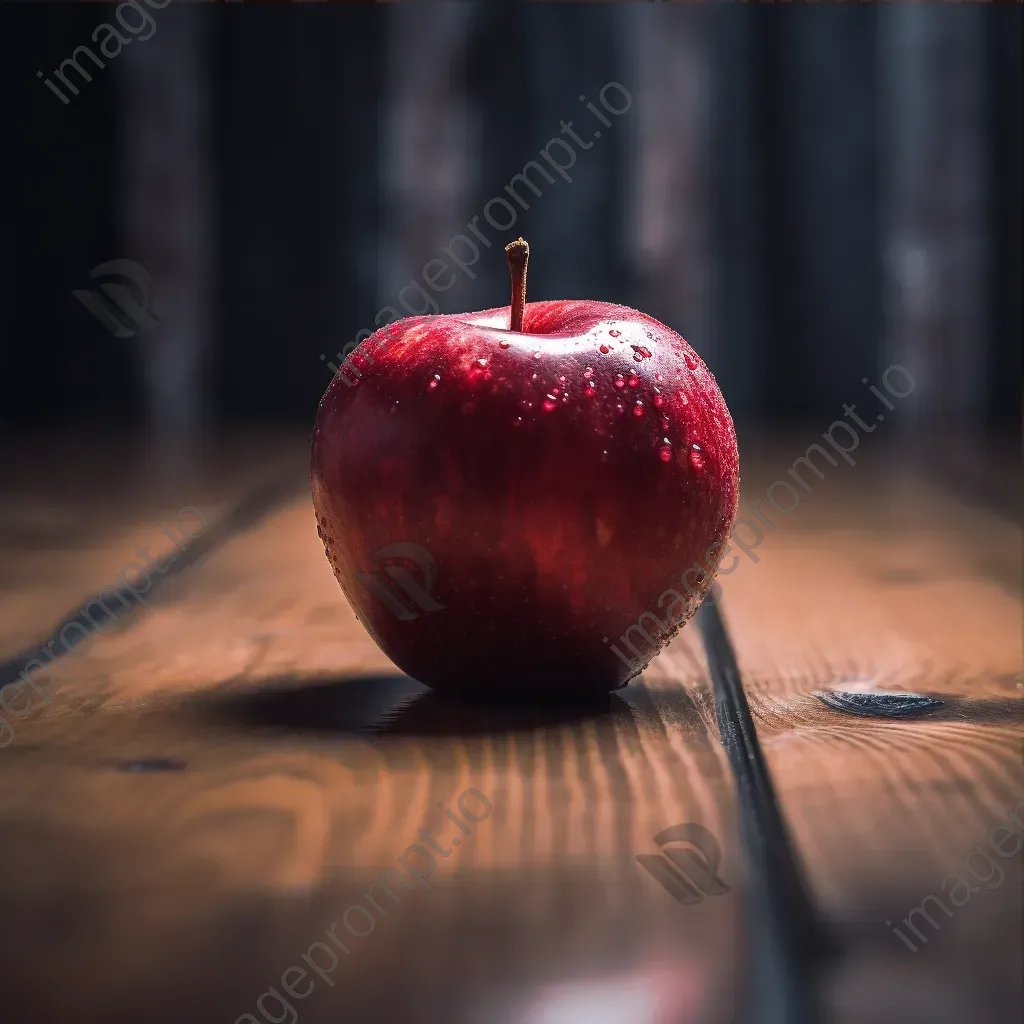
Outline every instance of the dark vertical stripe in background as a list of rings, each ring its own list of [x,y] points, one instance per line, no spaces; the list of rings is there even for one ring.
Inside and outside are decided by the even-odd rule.
[[[221,23],[216,55],[219,183],[220,285],[219,343],[212,388],[224,424],[268,420],[311,424],[317,403],[331,376],[318,354],[332,354],[373,317],[377,260],[380,102],[387,65],[384,39],[391,12],[376,6],[244,8],[230,5],[214,10]]]
[[[993,341],[986,404],[991,425],[1019,437],[1021,405],[1022,349],[1022,281],[1024,277],[1022,254],[1024,161],[1020,126],[1024,121],[1022,98],[1022,41],[1024,37],[1024,10],[1018,3],[993,10],[985,22],[986,36],[987,135],[990,167],[988,222],[992,271],[988,281]]]
[[[891,240],[890,190],[901,158],[888,150],[885,48],[891,11],[869,7],[797,8],[715,4],[704,19],[680,5],[472,5],[463,51],[441,61],[437,73],[451,82],[435,95],[465,121],[465,138],[434,146],[431,175],[452,158],[458,174],[430,231],[395,223],[405,208],[383,211],[383,197],[396,181],[386,165],[390,66],[397,37],[391,5],[316,5],[288,8],[228,4],[208,7],[201,78],[207,103],[211,332],[203,366],[202,401],[214,424],[267,420],[307,425],[328,375],[319,353],[333,354],[371,320],[395,281],[436,255],[427,237],[459,232],[570,119],[584,132],[591,116],[580,101],[614,78],[636,90],[634,108],[577,158],[571,185],[558,177],[514,226],[534,244],[531,291],[535,297],[588,296],[665,308],[683,332],[703,331],[737,418],[773,424],[829,421],[867,368],[886,365],[886,248]],[[155,12],[156,35],[107,63],[66,107],[38,80],[87,41],[113,5],[5,4],[0,12],[8,53],[0,72],[3,90],[4,271],[0,277],[0,419],[7,426],[141,424],[144,398],[132,340],[113,338],[71,295],[98,262],[133,255],[118,222],[128,62],[154,59],[176,16],[174,4]],[[965,285],[935,312],[943,332],[926,356],[950,399],[976,403],[980,422],[1015,433],[1019,418],[1021,306],[1021,11],[924,6],[902,16],[920,20],[926,38],[919,66],[935,112],[961,112],[936,128],[944,149],[971,151],[954,177],[940,177],[913,194],[933,205],[926,215],[901,199],[900,217],[929,225],[938,252],[958,252]],[[639,159],[671,158],[680,122],[663,118],[637,140],[645,89],[659,88],[661,104],[685,103],[681,69],[628,77],[651,33],[660,40],[687,39],[678,59],[708,69],[706,124],[694,137],[709,153],[679,180],[692,191],[664,211],[677,220],[708,210],[707,231],[668,224],[670,260],[643,260],[632,248]],[[480,308],[507,300],[504,268],[494,247],[481,253],[480,274],[440,297],[442,308]],[[979,103],[976,117],[950,77],[942,94],[932,79],[950,54]],[[976,353],[978,385],[955,374],[964,352]],[[432,186],[424,174],[417,210]],[[401,267],[388,262],[401,242]]]

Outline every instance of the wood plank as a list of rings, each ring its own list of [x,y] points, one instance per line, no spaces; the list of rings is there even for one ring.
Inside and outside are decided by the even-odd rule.
[[[816,489],[787,517],[761,503],[773,525],[754,554],[722,580],[723,603],[760,738],[790,831],[816,894],[848,950],[828,988],[828,1014],[836,1020],[902,1019],[912,1006],[914,1019],[992,1021],[1013,1019],[1021,1011],[1021,861],[1018,855],[987,869],[980,853],[972,861],[978,873],[1004,879],[995,891],[973,879],[979,891],[949,919],[931,902],[939,929],[923,924],[923,942],[903,922],[928,894],[945,896],[941,885],[979,845],[984,849],[1000,822],[1019,830],[1012,815],[1024,796],[1024,768],[1021,757],[1022,609],[1018,585],[1020,529],[976,507],[966,506],[890,463],[871,463]],[[822,704],[813,693],[823,688],[852,691],[901,690],[930,695],[944,701],[936,712],[915,720],[879,720],[845,715]],[[774,477],[768,471],[750,474],[740,512],[765,494]],[[901,927],[919,956],[885,923]]]
[[[668,1021],[732,1021],[739,1013],[751,876],[737,828],[733,781],[718,738],[712,689],[698,633],[686,628],[637,684],[590,709],[509,713],[459,707],[397,675],[353,618],[325,561],[308,500],[302,495],[269,516],[223,532],[207,557],[161,591],[142,614],[100,637],[57,678],[58,698],[28,710],[0,758],[0,837],[2,948],[9,964],[0,995],[26,1021],[235,1021],[317,941],[429,827],[449,850],[428,880],[377,922],[307,1000],[292,1000],[301,1020],[536,1020],[544,1000],[565,999],[587,1020],[640,994],[662,1001]],[[997,892],[982,886],[916,957],[885,925],[915,908],[1020,799],[1019,590],[980,571],[1008,550],[1006,526],[909,480],[866,471],[815,490],[723,584],[723,603],[758,732],[797,854],[843,950],[826,981],[826,1020],[997,1020],[1015,1001],[1019,877],[1012,862]],[[680,906],[635,862],[661,828],[699,822],[718,837],[729,894]],[[946,704],[934,715],[914,721],[876,721],[837,714],[812,696],[817,688],[868,684],[936,693]],[[470,787],[487,794],[493,813],[466,837],[443,814]],[[125,761],[159,756],[184,763],[177,772],[124,772]],[[774,475],[746,472],[747,495],[762,494]],[[107,536],[134,538],[131,526],[111,511]],[[58,579],[57,563],[44,546],[36,561]],[[33,636],[54,625],[36,617]]]
[[[332,926],[361,895],[429,826],[454,855],[439,861],[428,890],[411,892],[365,939],[352,938],[332,989],[325,982],[298,1008],[303,1020],[482,1020],[526,1020],[524,1000],[593,1000],[656,999],[666,1020],[729,1021],[736,982],[742,864],[728,769],[707,718],[707,680],[695,636],[675,646],[672,667],[592,708],[512,716],[455,706],[397,675],[355,621],[324,558],[308,499],[302,497],[244,533],[234,534],[127,627],[101,635],[59,678],[61,699],[29,711],[0,763],[11,784],[0,788],[0,861],[10,878],[33,873],[28,892],[0,886],[0,915],[22,939],[2,944],[13,967],[0,989],[10,1004],[63,1020],[232,1021],[255,1008],[255,999]],[[729,894],[681,907],[636,863],[637,852],[656,852],[653,834],[682,822],[700,822],[718,838]],[[487,795],[494,812],[465,838],[443,814],[470,787]],[[78,916],[90,925],[50,950],[45,977],[39,974],[43,943],[52,941],[49,913]],[[158,774],[118,771],[123,760],[156,755],[180,759],[185,770]],[[75,985],[39,983],[71,975]]]

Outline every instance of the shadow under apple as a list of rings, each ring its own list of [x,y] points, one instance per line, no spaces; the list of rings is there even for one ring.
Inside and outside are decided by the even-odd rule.
[[[200,697],[191,709],[221,724],[248,729],[354,735],[365,740],[393,736],[460,736],[492,734],[579,724],[589,719],[634,714],[628,697],[644,689],[637,683],[614,692],[579,698],[563,698],[556,700],[502,700],[470,701],[434,691],[399,673],[311,679],[300,681],[285,677],[268,680],[251,689]]]

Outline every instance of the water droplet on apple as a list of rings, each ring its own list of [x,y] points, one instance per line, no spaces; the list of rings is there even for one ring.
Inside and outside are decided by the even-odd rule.
[[[681,404],[684,406],[688,405],[688,400],[686,395],[684,391],[680,390],[677,394]]]
[[[561,374],[558,378],[559,382],[564,384],[566,380],[566,376]]]
[[[511,343],[505,340],[499,341],[499,349],[507,349],[510,347]]]
[[[662,441],[658,449],[658,454],[661,461],[666,463],[672,460],[672,448],[669,440],[667,437],[662,439]]]
[[[561,393],[559,387],[558,389],[557,387],[552,389],[551,394],[553,396],[557,396]]]
[[[439,382],[439,378],[430,380],[428,384],[428,388],[432,390],[437,388]]]
[[[701,471],[704,467],[704,460],[702,455],[700,446],[697,444],[692,444],[689,456],[690,463],[696,471]]]
[[[557,400],[552,394],[548,394],[543,401],[542,406],[545,412],[552,412],[557,406]]]
[[[687,366],[691,370],[696,370],[699,364],[696,357],[688,352],[684,354],[684,360]]]
[[[470,370],[468,377],[470,384],[477,385],[490,379],[490,373],[486,370],[487,365],[486,360],[478,358],[471,363]]]
[[[663,376],[660,372],[655,374],[655,380],[659,382],[663,382]]]
[[[625,406],[621,403],[617,403],[616,408],[617,412],[621,414],[625,411]]]
[[[596,394],[596,385],[593,380],[589,380],[585,386],[584,390],[584,394],[589,397]]]
[[[609,336],[613,338],[617,338],[621,335],[619,331],[613,329],[609,331]]]
[[[634,406],[633,410],[633,414],[636,418],[642,416],[644,412],[642,400],[637,400]]]
[[[583,374],[584,379],[589,380],[593,377],[593,370],[591,367],[587,366],[584,371]]]
[[[617,374],[613,385],[617,388],[623,388],[625,385],[624,377],[621,373]]]
[[[533,353],[533,358],[536,359],[540,359],[541,357],[541,352],[542,351],[538,350]]]
[[[636,387],[639,382],[639,378],[635,374],[631,374],[631,376],[628,382],[630,387]]]
[[[649,349],[644,346],[635,344],[630,347],[635,351],[634,360],[639,362],[646,358],[650,358],[652,354]]]
[[[598,350],[603,354],[607,354],[610,350],[608,346],[603,343]]]
[[[655,407],[660,409],[664,405],[664,400],[663,396],[659,394],[654,394],[652,401]]]

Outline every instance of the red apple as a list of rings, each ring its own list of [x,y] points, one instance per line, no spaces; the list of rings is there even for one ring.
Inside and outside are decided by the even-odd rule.
[[[507,247],[513,282],[513,306],[473,313],[415,317],[393,323],[364,341],[333,379],[319,406],[312,443],[312,492],[319,533],[345,596],[383,652],[409,676],[435,689],[483,698],[546,694],[552,698],[606,692],[628,683],[690,616],[712,582],[737,510],[738,458],[733,423],[715,379],[689,345],[668,327],[632,308],[596,301],[568,300],[525,303],[526,245],[520,240]],[[631,626],[642,618],[650,645]]]

